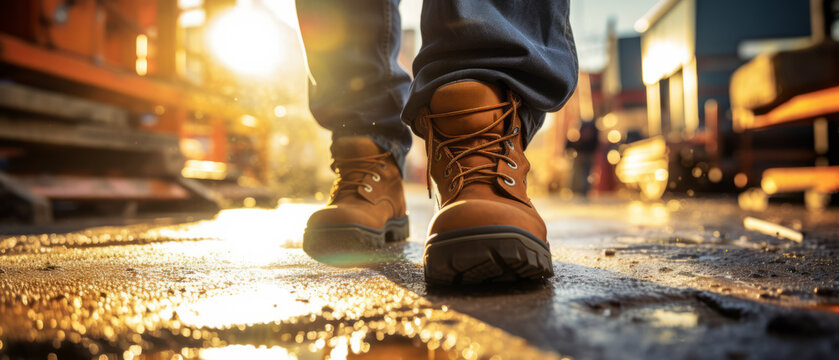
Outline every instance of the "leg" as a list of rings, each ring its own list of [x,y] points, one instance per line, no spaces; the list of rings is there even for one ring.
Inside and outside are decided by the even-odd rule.
[[[508,0],[426,0],[423,4],[422,26],[423,45],[413,64],[415,79],[402,118],[408,125],[412,124],[419,110],[428,104],[434,91],[445,84],[462,79],[474,79],[500,85],[514,91],[523,101],[522,117],[526,145],[544,121],[544,112],[558,110],[570,96],[576,86],[578,71],[576,50],[569,21],[569,0],[512,1]]]
[[[310,69],[316,82],[310,89],[310,108],[317,121],[333,133],[332,153],[334,160],[332,168],[339,174],[331,193],[328,206],[312,214],[308,221],[303,240],[303,249],[315,259],[335,265],[371,261],[369,249],[381,247],[387,242],[407,239],[409,229],[402,184],[401,170],[411,141],[410,131],[400,120],[400,113],[407,95],[410,78],[397,64],[401,30],[398,12],[398,0],[297,0],[298,12]]]
[[[416,77],[402,118],[427,142],[429,188],[435,187],[441,209],[430,224],[424,258],[426,280],[432,284],[457,284],[544,278],[554,274],[545,224],[526,194],[526,178],[530,165],[523,150],[543,121],[545,111],[557,110],[567,99],[575,87],[577,78],[577,60],[568,21],[568,0],[540,1],[480,0],[445,1],[425,0],[422,25],[423,47],[414,64]]]
[[[363,136],[371,138],[376,144],[392,154],[399,167],[403,168],[405,155],[411,146],[410,132],[399,119],[408,92],[410,76],[398,66],[397,60],[400,44],[401,29],[398,8],[399,0],[297,0],[297,9],[309,66],[316,83],[311,85],[309,97],[310,108],[316,120],[333,133],[333,139],[350,136]]]

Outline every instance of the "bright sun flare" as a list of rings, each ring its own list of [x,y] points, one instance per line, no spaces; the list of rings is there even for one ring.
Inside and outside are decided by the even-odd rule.
[[[211,52],[222,64],[237,73],[247,76],[264,76],[272,74],[278,70],[282,56],[281,51],[282,43],[280,25],[270,13],[249,5],[239,5],[220,15],[213,20],[208,29],[207,38]]]

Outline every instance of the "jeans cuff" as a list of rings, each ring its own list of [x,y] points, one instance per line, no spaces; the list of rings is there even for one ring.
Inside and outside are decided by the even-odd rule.
[[[403,178],[405,177],[407,149],[402,143],[389,137],[376,134],[370,134],[372,135],[367,135],[371,140],[386,151],[391,153],[392,156],[398,167]]]

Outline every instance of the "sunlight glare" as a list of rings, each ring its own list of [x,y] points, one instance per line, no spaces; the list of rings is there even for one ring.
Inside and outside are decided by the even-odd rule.
[[[308,218],[315,211],[323,206],[319,204],[288,203],[280,205],[277,209],[227,209],[220,212],[215,219],[198,222],[184,229],[180,228],[162,229],[158,231],[161,236],[175,238],[203,238],[233,241],[242,246],[236,247],[245,249],[250,248],[285,246],[283,247],[299,247]]]
[[[207,41],[213,55],[225,66],[237,73],[247,76],[267,76],[279,70],[282,54],[282,42],[280,25],[274,16],[268,11],[260,9],[246,2],[236,6],[215,18],[209,26]]]
[[[205,327],[221,329],[239,325],[247,325],[283,321],[317,311],[326,304],[312,299],[308,302],[301,302],[291,293],[292,288],[283,286],[283,284],[257,284],[252,290],[239,293],[223,293],[200,300],[195,303],[183,304],[176,309],[180,321],[185,325],[200,328]]]

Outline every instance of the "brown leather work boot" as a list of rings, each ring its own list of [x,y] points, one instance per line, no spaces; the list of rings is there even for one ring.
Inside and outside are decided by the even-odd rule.
[[[304,233],[303,248],[305,252],[317,260],[334,265],[349,264],[364,261],[364,254],[371,250],[383,247],[386,242],[405,240],[410,235],[400,170],[390,153],[385,152],[367,137],[346,137],[336,139],[331,148],[333,158],[332,169],[338,176],[333,186],[327,206],[313,213],[309,219]]]
[[[424,136],[427,145],[429,193],[434,187],[440,209],[431,222],[424,254],[425,278],[431,284],[458,284],[535,279],[553,276],[553,271],[545,224],[526,194],[526,178],[530,165],[523,152],[522,124],[517,112],[521,102],[510,90],[505,93],[495,86],[471,80],[466,80],[445,85],[435,91],[428,107],[420,112],[415,126]]]

